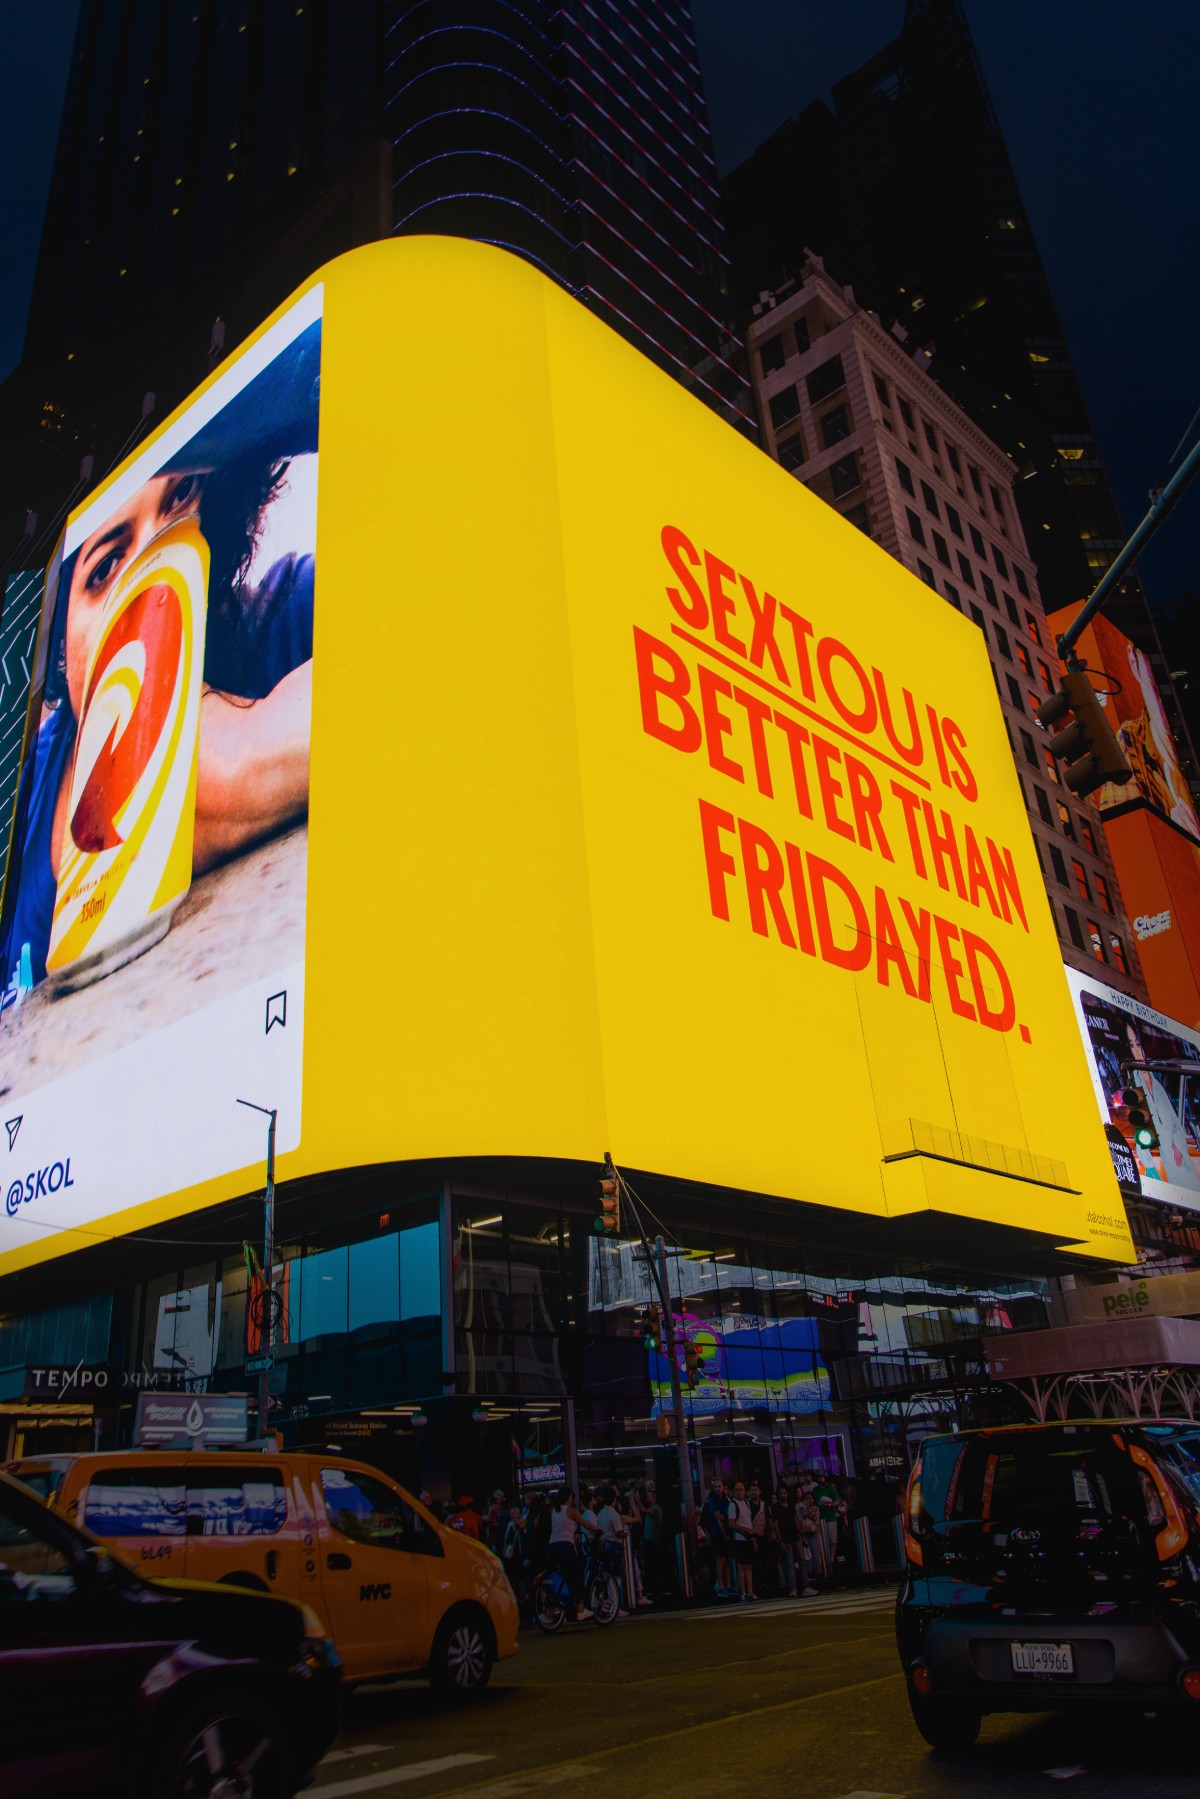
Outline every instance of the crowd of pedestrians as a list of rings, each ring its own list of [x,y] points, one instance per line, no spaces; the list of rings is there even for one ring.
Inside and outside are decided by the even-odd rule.
[[[501,1561],[518,1600],[528,1602],[538,1577],[550,1567],[560,1571],[580,1617],[589,1617],[583,1598],[585,1568],[590,1558],[599,1557],[621,1585],[623,1610],[652,1604],[675,1590],[675,1559],[653,1480],[621,1487],[607,1483],[578,1495],[565,1486],[553,1492],[538,1491],[512,1504],[500,1488],[480,1508],[472,1495],[462,1495],[447,1507],[420,1496],[451,1527],[484,1542]],[[767,1596],[811,1597],[857,1560],[852,1539],[854,1484],[827,1474],[809,1473],[770,1492],[753,1479],[727,1484],[716,1478],[697,1513],[701,1582],[719,1599],[750,1603]]]

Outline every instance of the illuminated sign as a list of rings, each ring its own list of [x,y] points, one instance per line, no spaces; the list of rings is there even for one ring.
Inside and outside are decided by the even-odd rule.
[[[1135,1180],[1147,1198],[1187,1210],[1200,1211],[1200,1034],[1115,989],[1073,969],[1066,970],[1091,1068],[1095,1096],[1110,1139],[1123,1144]],[[1139,1097],[1151,1124],[1150,1143],[1142,1142],[1129,1117],[1128,1094]]]
[[[1029,1230],[1094,1254],[1132,1254],[1112,1166],[1099,1128],[984,641],[974,627],[551,283],[504,253],[460,240],[414,239],[373,245],[329,265],[71,519],[65,550],[65,700],[89,728],[54,734],[22,826],[39,887],[36,932],[8,893],[2,1073],[19,1129],[12,1178],[70,1161],[72,1184],[0,1216],[6,1267],[251,1191],[261,1180],[264,1122],[237,1099],[277,1109],[279,1181],[340,1167],[455,1155],[615,1159],[627,1167],[887,1217],[924,1213]],[[290,492],[266,488],[245,569],[213,521],[244,473],[240,432],[258,438]],[[149,563],[129,512],[184,477],[162,561]],[[135,822],[156,844],[105,881]],[[198,738],[190,712],[201,617],[207,621]],[[315,329],[320,329],[320,496],[315,478]],[[57,850],[68,827],[78,856],[65,893]],[[112,520],[124,530],[128,559],[106,568]],[[242,753],[267,756],[252,784],[238,782]],[[469,353],[485,308],[490,346]],[[193,829],[191,885],[179,849]]]

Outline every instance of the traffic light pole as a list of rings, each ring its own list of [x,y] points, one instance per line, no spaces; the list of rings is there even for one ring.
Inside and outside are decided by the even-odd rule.
[[[1102,578],[1076,618],[1057,641],[1057,654],[1069,669],[1077,670],[1082,667],[1073,649],[1084,628],[1101,609],[1118,582],[1177,503],[1192,480],[1200,470],[1200,440],[1198,440],[1176,473],[1152,502],[1150,510],[1131,536],[1113,564]]]
[[[675,1438],[685,1530],[684,1584],[686,1597],[690,1597],[694,1589],[697,1543],[697,1517],[687,1441],[681,1377],[677,1351],[677,1342],[667,1275],[664,1238],[659,1234],[655,1242],[657,1281],[663,1305],[665,1351],[670,1369]]]

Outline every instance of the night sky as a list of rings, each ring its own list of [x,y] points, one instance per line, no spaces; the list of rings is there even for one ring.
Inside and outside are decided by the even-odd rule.
[[[1200,113],[1193,90],[1200,61],[1200,3],[1188,0],[965,0],[972,30],[1128,529],[1136,524],[1200,402],[1200,346],[1193,319],[1200,301],[1200,249],[1195,192],[1200,158]],[[693,0],[718,160],[722,172],[734,166],[782,121],[820,97],[897,33],[905,0]],[[3,40],[10,77],[0,120],[0,168],[6,225],[6,270],[0,289],[0,379],[19,358],[78,0],[9,0],[3,11]],[[1141,562],[1153,599],[1170,602],[1184,587],[1200,587],[1194,544],[1200,524],[1200,479]]]

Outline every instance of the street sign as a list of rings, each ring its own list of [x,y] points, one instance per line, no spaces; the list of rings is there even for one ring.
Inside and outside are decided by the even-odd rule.
[[[186,1438],[196,1447],[206,1442],[243,1442],[248,1436],[248,1399],[243,1395],[169,1395],[140,1393],[138,1399],[134,1436],[135,1446],[152,1446],[157,1443],[175,1443]]]
[[[274,1360],[273,1355],[269,1353],[257,1354],[246,1358],[245,1368],[248,1375],[257,1374],[265,1371],[269,1371],[273,1368]]]

